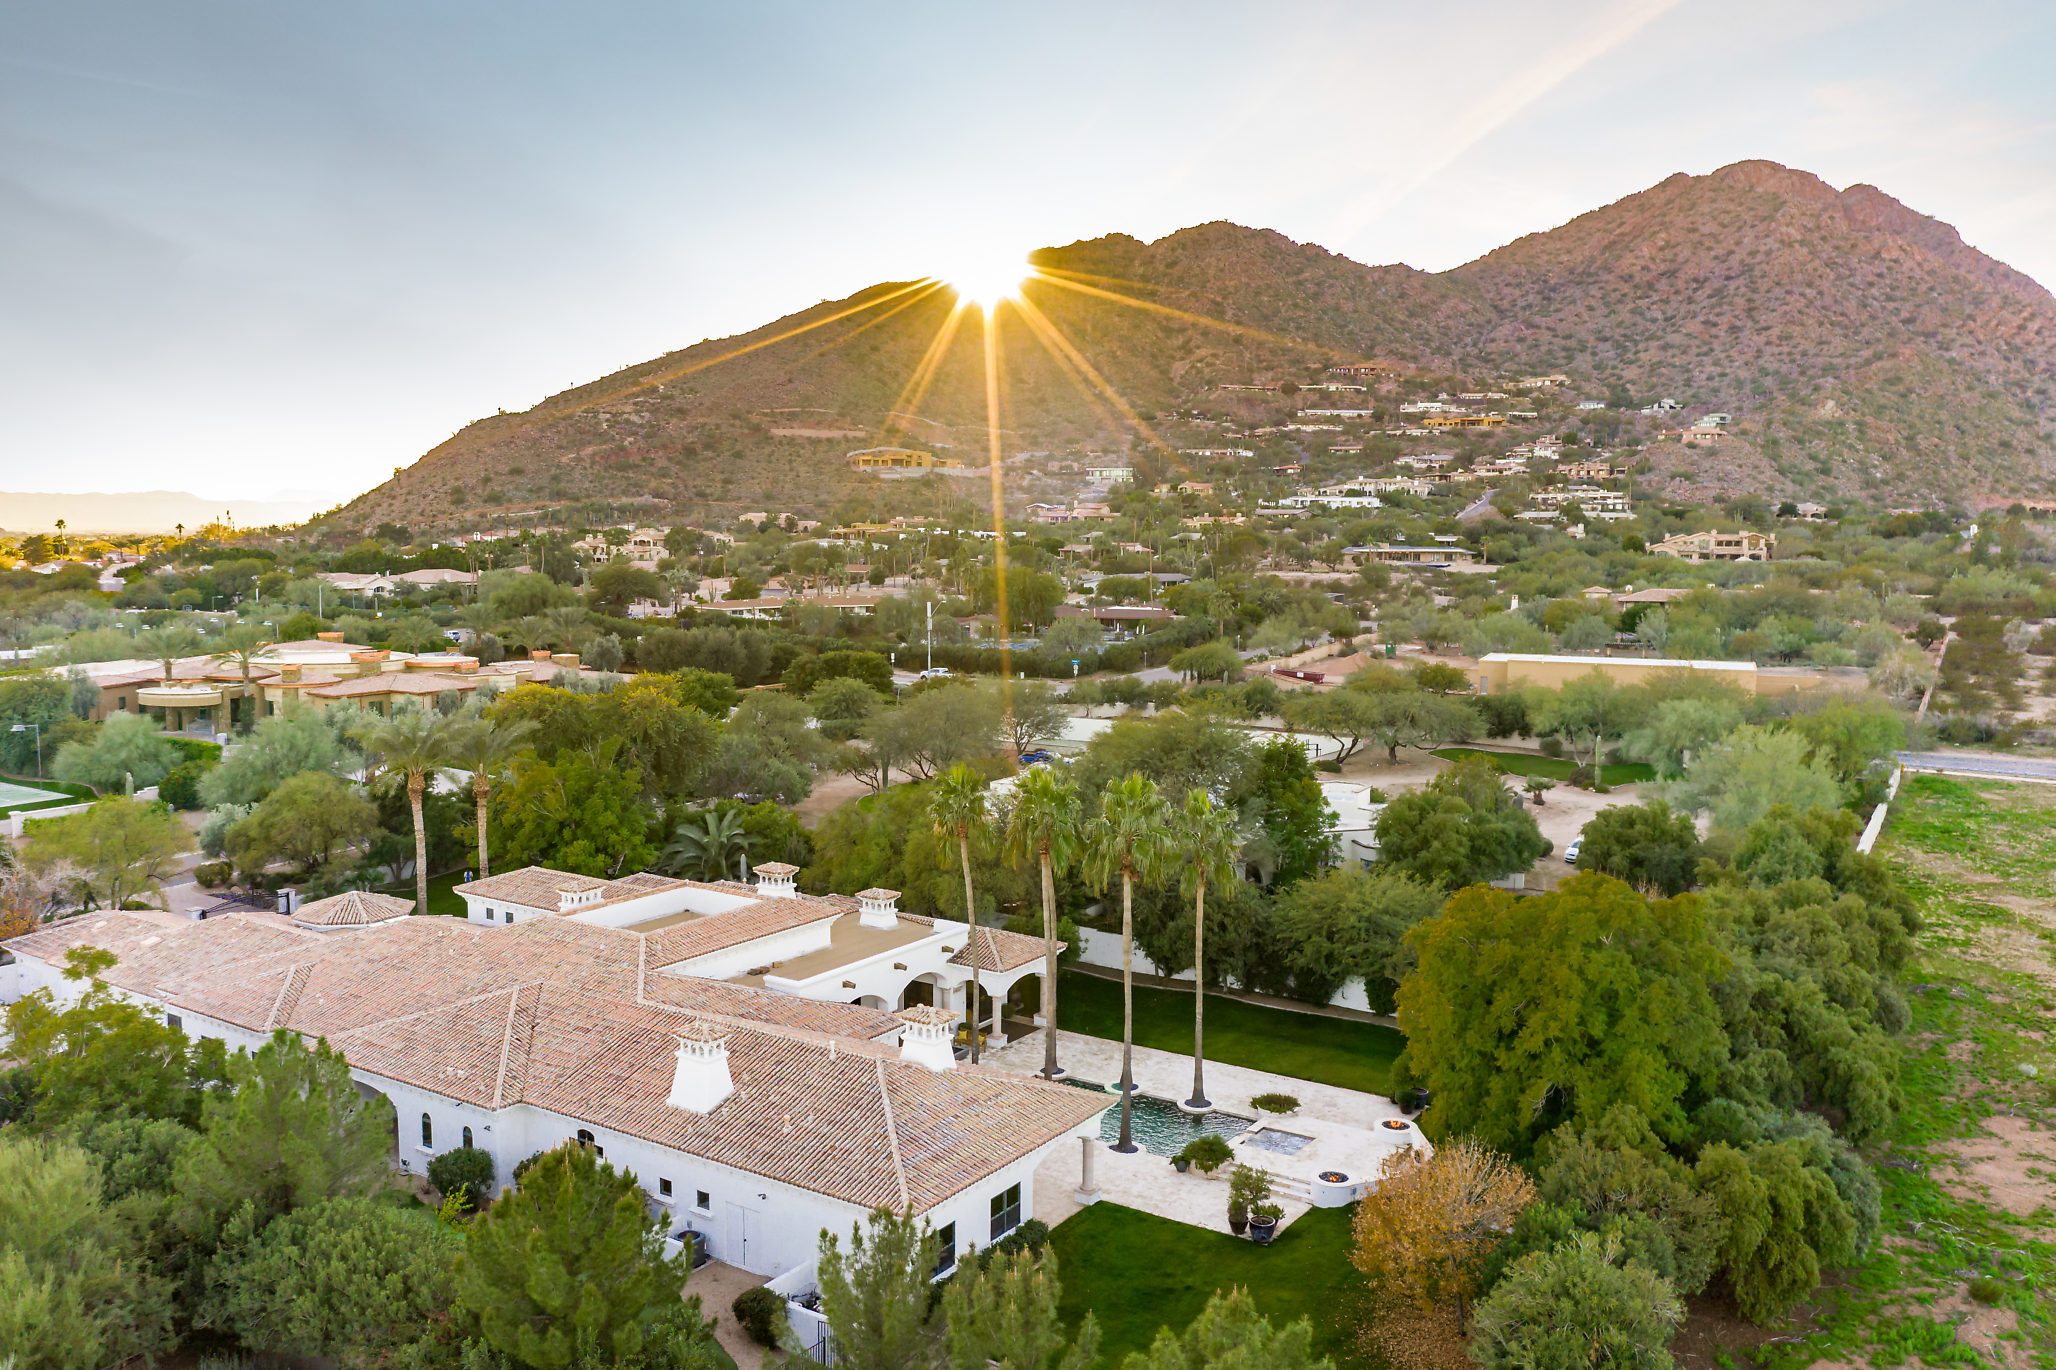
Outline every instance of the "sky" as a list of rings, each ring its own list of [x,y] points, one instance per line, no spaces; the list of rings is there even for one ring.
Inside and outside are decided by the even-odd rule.
[[[1366,262],[1442,270],[1680,173],[1761,157],[1810,170],[1837,187],[1868,181],[2048,285],[2056,276],[2056,5],[1979,0],[1941,6],[1862,0],[1478,0],[1461,7],[1389,3],[936,3],[424,3],[0,2],[0,491],[175,490],[329,506],[382,481],[468,422],[706,338],[730,335],[872,284],[1014,261],[1036,247],[1123,231],[1146,240],[1214,219],[1270,228]]]

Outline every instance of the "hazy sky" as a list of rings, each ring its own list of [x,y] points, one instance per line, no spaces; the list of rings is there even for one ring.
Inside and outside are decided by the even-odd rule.
[[[1958,226],[1971,244],[2056,285],[2056,7],[2045,3],[1888,4],[1851,0],[1481,0],[1459,7],[1413,3],[919,4],[471,3],[0,2],[0,490],[185,489],[211,497],[357,494],[473,418],[877,282],[1119,230],[1147,238],[1217,218],[1273,228],[1363,261],[1442,269],[1663,179],[1757,156],[1804,167],[1840,187],[1863,180]]]

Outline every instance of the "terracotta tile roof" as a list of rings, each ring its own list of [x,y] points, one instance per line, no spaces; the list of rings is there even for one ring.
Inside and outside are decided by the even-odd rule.
[[[973,964],[973,951],[975,947],[977,968],[982,971],[1005,972],[1041,958],[1045,952],[1042,938],[981,926],[976,931],[976,938],[950,958],[950,964],[968,967]]]
[[[733,912],[706,915],[672,925],[648,935],[650,966],[665,966],[809,924],[840,917],[852,908],[848,901],[806,896],[763,899]]]
[[[582,913],[615,902],[675,889],[708,888],[697,883],[641,871],[613,880],[531,866],[455,886],[455,892],[551,913]],[[599,898],[567,910],[560,907],[562,894],[586,894],[598,892]]]
[[[228,915],[196,923],[113,913],[69,920],[5,944],[18,954],[49,958],[81,943],[105,947],[121,958],[105,978],[168,1004],[257,1031],[285,1028],[329,1038],[356,1068],[491,1109],[522,1103],[866,1206],[909,1203],[923,1210],[1092,1118],[1104,1104],[1093,1095],[981,1068],[935,1072],[897,1059],[896,1050],[872,1040],[901,1026],[894,1015],[854,1005],[808,1000],[651,969],[644,958],[655,937],[555,918],[491,929],[453,918],[410,917],[323,933],[295,929],[277,915]],[[675,1037],[695,1023],[725,1034],[735,1091],[710,1114],[698,1115],[668,1105]],[[836,913],[850,901],[808,901]],[[755,911],[704,919],[722,923]]]
[[[378,893],[352,890],[303,905],[291,917],[296,925],[305,927],[332,928],[363,926],[411,914],[416,901]]]
[[[446,690],[468,690],[477,688],[476,677],[434,672],[380,672],[375,674],[342,680],[310,690],[305,692],[325,698],[341,698],[389,694],[434,695]]]

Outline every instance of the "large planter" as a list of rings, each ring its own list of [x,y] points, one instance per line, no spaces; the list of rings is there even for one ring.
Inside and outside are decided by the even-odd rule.
[[[1259,1216],[1251,1219],[1249,1223],[1250,1236],[1257,1244],[1268,1245],[1272,1240],[1276,1231],[1277,1219]]]
[[[1247,1217],[1239,1218],[1231,1214],[1228,1220],[1231,1233],[1237,1236],[1243,1235],[1248,1229],[1250,1225],[1250,1221]]]
[[[1183,1157],[1173,1158],[1172,1163],[1177,1171],[1182,1174],[1187,1173],[1190,1165],[1189,1160]]]

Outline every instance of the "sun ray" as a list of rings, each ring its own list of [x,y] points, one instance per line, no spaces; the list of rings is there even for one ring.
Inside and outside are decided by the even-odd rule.
[[[922,302],[943,286],[943,282],[931,280],[921,289],[898,304],[806,354],[798,360],[808,361],[834,350],[868,330],[888,320],[904,310]]]
[[[943,360],[968,307],[959,299],[933,337],[895,401],[888,409],[885,419],[878,430],[875,442],[881,445],[895,428],[904,433],[905,423],[895,421],[896,413],[915,414]]]
[[[1073,367],[1086,378],[1092,387],[1100,392],[1154,448],[1165,455],[1173,466],[1183,468],[1178,455],[1110,384],[1051,320],[1030,302],[1023,298],[1013,302],[1020,315],[1046,344],[1061,351]]]
[[[1004,500],[1004,477],[999,386],[1000,364],[997,312],[998,301],[983,307],[983,345],[993,527],[995,536],[995,610],[1000,648],[1000,680],[1004,733],[1010,740],[1013,735],[1013,694],[1008,593],[1007,533]],[[1018,770],[1018,756],[1010,742],[1007,753],[1011,769]],[[1021,303],[1017,296],[1011,303]]]
[[[858,304],[846,307],[826,316],[730,350],[718,356],[680,365],[649,375],[602,395],[590,397],[570,406],[550,409],[546,412],[530,411],[536,422],[555,419],[619,400],[665,383],[702,371],[874,308],[928,286],[930,282],[925,278]]]
[[[1044,268],[1039,274],[1039,278],[1062,288],[1113,302],[1272,343],[1299,348],[1306,348],[1306,341],[1199,314],[1151,301],[1137,299],[1056,274]]]

